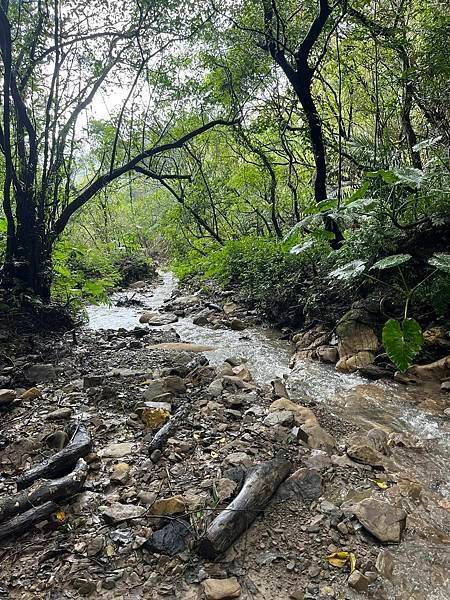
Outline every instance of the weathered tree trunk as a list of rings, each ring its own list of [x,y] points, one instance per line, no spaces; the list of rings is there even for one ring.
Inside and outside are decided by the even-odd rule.
[[[92,442],[90,434],[84,425],[79,425],[72,439],[66,447],[39,464],[29,470],[20,477],[17,482],[18,489],[24,489],[38,479],[45,478],[54,478],[71,471],[79,459],[87,455],[91,450]]]
[[[35,486],[17,495],[0,499],[0,522],[5,521],[36,506],[51,500],[53,501],[68,497],[73,495],[80,491],[86,479],[88,471],[88,466],[84,460],[80,459],[77,463],[73,471],[67,475],[58,479],[38,481]]]
[[[258,465],[250,471],[239,494],[224,511],[219,514],[209,526],[204,537],[200,542],[198,550],[201,555],[212,560],[227,550],[235,540],[237,540],[256,518],[267,504],[279,486],[288,476],[292,468],[291,462],[277,458]]]
[[[29,530],[35,525],[44,520],[57,511],[58,507],[54,502],[49,501],[49,502],[29,510],[19,515],[0,525],[0,541],[7,538],[19,536]]]
[[[296,78],[294,88],[304,112],[307,121],[315,165],[314,196],[316,204],[328,198],[327,185],[327,172],[326,153],[321,120],[311,93],[312,80],[306,66],[304,71],[299,71]],[[325,230],[334,234],[335,238],[329,242],[333,249],[337,249],[344,238],[335,220],[328,216],[324,216],[324,220]]]
[[[51,266],[51,251],[46,242],[43,227],[38,223],[33,197],[16,196],[16,228],[9,242],[2,272],[2,283],[5,288],[11,290],[17,288],[29,290],[45,302],[50,301],[50,293],[52,273]]]

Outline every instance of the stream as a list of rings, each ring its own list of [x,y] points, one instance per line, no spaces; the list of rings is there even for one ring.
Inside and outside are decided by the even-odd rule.
[[[219,364],[231,356],[245,357],[249,368],[258,383],[267,383],[276,376],[286,376],[291,398],[309,398],[332,416],[342,419],[363,430],[380,427],[390,433],[410,434],[420,447],[395,449],[396,478],[405,482],[401,495],[412,511],[403,540],[398,547],[389,548],[395,554],[396,576],[389,598],[396,600],[448,600],[450,596],[450,472],[450,421],[444,417],[422,410],[418,405],[424,401],[443,399],[439,389],[409,386],[384,381],[372,382],[359,376],[339,373],[332,366],[313,361],[302,361],[292,370],[288,367],[293,348],[288,341],[280,339],[280,333],[272,328],[263,326],[254,326],[241,331],[222,329],[215,330],[194,325],[190,315],[162,328],[173,328],[183,341],[212,346],[215,350],[206,354],[211,364]],[[161,281],[151,293],[133,290],[134,297],[144,303],[139,306],[114,306],[117,300],[131,295],[131,290],[116,294],[112,299],[112,305],[88,306],[89,325],[90,329],[132,329],[139,324],[139,316],[147,310],[159,310],[177,288],[177,281],[170,272],[161,273]],[[339,491],[341,501],[347,498],[348,490],[343,489]],[[411,495],[411,482],[417,483],[415,494]]]

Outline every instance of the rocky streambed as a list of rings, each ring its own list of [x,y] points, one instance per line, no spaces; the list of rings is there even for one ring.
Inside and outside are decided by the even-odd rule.
[[[183,297],[171,275],[166,273],[156,288],[137,287],[116,298],[123,306],[89,308],[90,327],[72,334],[28,337],[15,349],[10,347],[2,371],[0,454],[0,533],[2,500],[17,497],[18,476],[70,446],[75,428],[86,427],[92,443],[84,458],[89,468],[81,493],[59,500],[55,511],[21,535],[0,540],[0,598],[202,598],[323,599],[327,598],[444,599],[449,598],[449,421],[444,412],[448,397],[436,387],[406,386],[393,382],[371,382],[355,374],[338,373],[331,365],[299,358],[293,370],[288,367],[293,346],[276,332],[260,324],[257,315],[240,310],[228,293],[215,305],[200,294]],[[266,507],[256,507],[255,522],[214,562],[199,551],[214,519],[240,494],[253,467],[269,461],[275,470],[280,461],[289,461],[289,474]],[[171,423],[177,424],[163,444],[155,444],[155,436]]]

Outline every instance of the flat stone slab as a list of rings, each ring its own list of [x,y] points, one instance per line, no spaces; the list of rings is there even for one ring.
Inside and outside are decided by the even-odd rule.
[[[167,342],[147,346],[150,349],[160,349],[191,352],[198,353],[212,351],[216,350],[216,348],[210,346],[195,344],[179,342]]]

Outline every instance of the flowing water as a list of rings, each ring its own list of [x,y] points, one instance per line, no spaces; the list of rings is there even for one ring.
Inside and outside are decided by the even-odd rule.
[[[391,382],[370,382],[358,376],[338,373],[333,367],[313,361],[302,361],[292,370],[288,367],[293,348],[290,343],[280,338],[280,333],[270,327],[256,326],[240,331],[202,327],[193,324],[192,317],[185,317],[163,328],[173,328],[183,341],[215,347],[207,356],[211,363],[219,364],[231,356],[245,357],[248,365],[258,383],[265,383],[277,376],[287,376],[291,397],[309,397],[333,415],[340,417],[364,430],[379,426],[390,433],[410,434],[413,447],[395,449],[395,457],[398,479],[404,482],[402,490],[403,501],[409,505],[408,529],[401,544],[393,550],[397,567],[395,581],[388,597],[394,600],[450,600],[450,434],[449,420],[421,409],[419,405],[424,401],[435,400],[442,405],[442,395],[437,388],[408,387]],[[177,282],[171,273],[165,272],[152,294],[133,292],[135,297],[144,304],[137,306],[88,306],[89,326],[93,329],[133,329],[144,310],[159,310],[176,289]],[[112,298],[113,303],[122,298],[124,293]],[[347,492],[342,489],[342,500]]]

